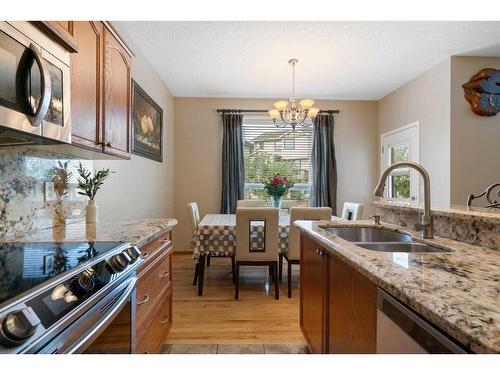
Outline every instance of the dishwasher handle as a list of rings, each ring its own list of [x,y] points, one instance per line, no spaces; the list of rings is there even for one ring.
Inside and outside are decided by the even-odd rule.
[[[379,312],[383,314],[388,318],[424,349],[429,353],[453,353],[462,354],[469,353],[462,346],[440,331],[409,308],[383,290],[378,287],[377,298],[377,308]],[[377,332],[378,335],[383,332]]]

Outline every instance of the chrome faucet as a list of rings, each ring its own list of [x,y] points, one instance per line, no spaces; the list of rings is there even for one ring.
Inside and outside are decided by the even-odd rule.
[[[382,174],[373,194],[382,198],[386,182],[386,180],[390,172],[397,168],[408,167],[414,169],[420,173],[424,180],[424,212],[420,218],[420,222],[415,225],[415,227],[418,231],[422,231],[422,238],[428,239],[432,239],[434,234],[433,225],[433,221],[431,213],[430,186],[430,178],[426,170],[419,164],[412,162],[398,162],[388,167]]]

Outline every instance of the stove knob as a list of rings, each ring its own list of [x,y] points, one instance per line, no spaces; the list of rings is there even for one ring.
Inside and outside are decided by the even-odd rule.
[[[133,263],[140,257],[141,253],[139,249],[135,246],[133,246],[125,250],[125,252],[129,257],[131,259],[131,263]]]
[[[73,295],[77,297],[81,297],[85,295],[89,292],[95,288],[95,282],[92,276],[88,272],[83,272],[74,278],[70,283],[69,288]]]
[[[16,346],[23,343],[35,333],[36,329],[41,322],[31,307],[27,307],[20,310],[13,311],[8,314],[1,320],[0,327],[0,342],[7,346]]]
[[[131,263],[131,259],[124,253],[118,253],[120,254],[113,255],[108,261],[108,263],[114,272],[115,273],[121,272],[125,270],[127,266]]]

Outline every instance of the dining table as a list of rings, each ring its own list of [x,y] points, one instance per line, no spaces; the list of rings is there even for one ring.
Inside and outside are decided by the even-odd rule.
[[[191,242],[191,246],[193,250],[193,259],[197,264],[195,274],[195,281],[198,285],[198,295],[202,296],[205,265],[205,260],[207,256],[222,257],[230,257],[232,261],[234,270],[234,255],[236,251],[236,214],[207,214],[200,222]],[[290,229],[290,215],[288,210],[281,210],[279,217],[279,254],[287,252]],[[252,236],[257,243],[264,240],[264,225],[252,225]]]

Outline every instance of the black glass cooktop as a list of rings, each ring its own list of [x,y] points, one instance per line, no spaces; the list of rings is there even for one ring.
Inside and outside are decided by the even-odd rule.
[[[77,243],[0,243],[0,305],[6,301],[23,293],[52,278],[84,263],[91,259],[114,249],[122,244],[117,242],[98,242],[94,243],[80,242]]]

